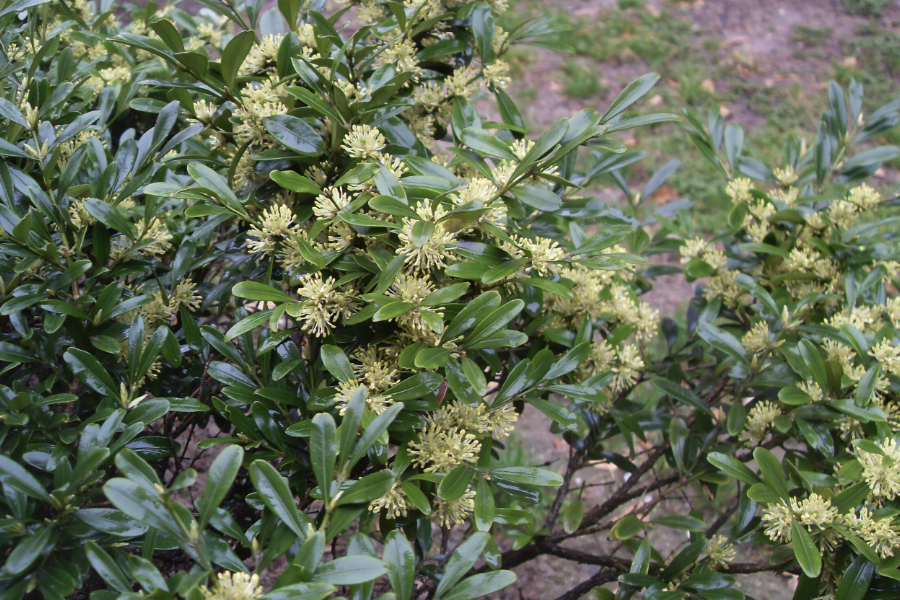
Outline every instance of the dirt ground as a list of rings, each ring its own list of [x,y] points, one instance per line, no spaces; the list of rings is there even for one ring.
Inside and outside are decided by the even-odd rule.
[[[854,36],[858,27],[868,22],[865,17],[849,15],[840,0],[701,0],[677,3],[666,0],[646,0],[643,10],[657,16],[665,6],[677,5],[677,16],[692,20],[697,47],[703,38],[718,38],[726,51],[722,60],[735,63],[733,72],[739,80],[771,88],[783,81],[800,82],[809,94],[811,101],[820,103],[833,63],[843,61],[854,64],[853,57],[842,56],[841,40]],[[598,74],[606,85],[604,91],[592,98],[571,99],[565,95],[559,82],[550,80],[548,75],[558,71],[567,57],[561,53],[539,49],[537,63],[541,68],[526,70],[523,80],[517,80],[513,87],[519,89],[535,87],[538,97],[523,107],[526,123],[538,130],[587,106],[603,111],[627,83],[652,69],[640,60],[605,61]],[[574,16],[590,19],[600,17],[604,10],[617,6],[617,0],[547,0],[544,5],[562,7]],[[724,106],[726,118],[747,128],[761,125],[767,116],[746,103],[734,102]],[[818,47],[813,61],[808,53],[798,52],[804,44],[796,36],[796,26],[830,31],[828,39]],[[892,23],[900,17],[900,3],[896,3],[880,17],[883,23]],[[724,92],[729,80],[719,77],[710,83],[717,92]],[[667,107],[651,98],[651,103],[663,112]],[[661,86],[678,86],[677,82],[662,80]]]
[[[554,557],[542,556],[515,569],[519,580],[512,586],[491,597],[500,600],[554,600],[598,571],[597,567],[582,565]],[[533,407],[527,407],[514,433],[516,442],[526,446],[536,463],[561,472],[564,468],[568,450],[564,441],[550,433],[550,420]],[[737,576],[736,587],[755,600],[789,600],[796,589],[796,577],[763,573]],[[586,511],[606,499],[609,487],[601,484],[622,481],[622,472],[609,464],[598,464],[581,470],[575,484],[581,486],[581,479],[587,484],[583,498]],[[689,540],[685,532],[657,527],[649,533],[652,545],[665,556],[680,549]],[[610,553],[617,547],[617,543],[608,539],[606,532],[564,542],[564,546],[596,554]],[[747,548],[737,547],[739,562],[757,562],[766,557]],[[686,514],[689,509],[686,505],[669,504],[668,508],[675,514]],[[712,522],[718,516],[714,510],[706,510],[706,522]],[[652,502],[655,496],[647,495],[636,502]],[[628,558],[630,554],[626,549],[619,555]],[[508,544],[501,544],[501,549],[509,548]],[[615,590],[615,585],[610,583],[609,588]]]

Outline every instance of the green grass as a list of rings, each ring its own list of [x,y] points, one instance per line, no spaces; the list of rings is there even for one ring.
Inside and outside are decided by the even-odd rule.
[[[721,47],[722,43],[721,39],[714,37],[710,37],[703,40],[702,45],[706,51],[714,54],[718,52]]]
[[[758,159],[771,166],[779,166],[786,136],[795,132],[811,143],[826,103],[825,91],[809,92],[809,81],[795,82],[778,77],[779,72],[759,73],[766,65],[753,56],[724,50],[721,39],[694,30],[693,23],[680,14],[682,0],[666,0],[658,11],[648,11],[642,0],[622,0],[590,17],[575,14],[553,3],[539,0],[518,0],[499,22],[506,29],[534,17],[552,16],[572,30],[560,39],[572,48],[572,55],[563,63],[560,75],[565,95],[589,103],[598,98],[611,101],[599,75],[610,78],[608,66],[634,65],[635,71],[660,73],[662,80],[651,95],[660,97],[651,110],[645,103],[639,110],[677,113],[686,108],[700,116],[703,123],[711,106],[724,105],[739,122],[755,124],[745,128],[744,154]],[[731,205],[724,193],[725,177],[702,157],[676,125],[662,125],[633,131],[637,148],[648,152],[648,159],[630,168],[623,173],[634,189],[640,189],[652,172],[676,156],[683,163],[667,182],[680,196],[697,201],[691,217],[698,232],[715,232]],[[869,113],[900,96],[900,32],[871,21],[858,27],[851,38],[841,43],[840,55],[856,59],[824,66],[845,89],[852,77],[865,85],[865,113]],[[798,58],[818,66],[833,55],[833,28],[797,25],[792,32]],[[513,55],[511,65],[522,72],[540,67],[536,55]],[[516,100],[527,104],[535,99],[541,90],[526,87],[512,90]],[[878,0],[845,0],[856,11],[870,11],[879,4]],[[874,142],[900,145],[900,130],[895,129]],[[739,69],[754,74],[747,78]],[[891,165],[900,168],[900,158]]]
[[[572,30],[565,38],[575,55],[597,61],[642,59],[652,68],[665,70],[666,62],[676,58],[686,58],[690,50],[691,24],[686,20],[666,11],[657,16],[643,10],[643,3],[638,0],[620,0],[618,6],[605,10],[599,19],[581,17],[556,8],[551,4],[535,0],[525,0],[518,3],[500,18],[500,24],[507,30],[528,19],[541,16],[553,16]]]
[[[714,90],[710,86],[711,80],[709,72],[702,66],[691,64],[685,65],[678,65],[677,72],[673,78],[678,85],[677,94],[680,100],[689,106],[710,105],[718,100]]]
[[[565,62],[563,66],[563,72],[565,76],[563,91],[568,96],[573,98],[584,99],[592,98],[598,96],[603,90],[602,82],[591,65],[586,65],[579,61],[570,59]]]
[[[516,94],[516,98],[517,104],[524,105],[529,104],[533,102],[537,99],[539,93],[537,89],[533,87],[526,87],[518,90]]]
[[[828,41],[833,31],[832,27],[822,27],[818,28],[805,25],[795,25],[793,29],[793,41],[808,47],[824,46]]]
[[[843,0],[844,6],[848,13],[858,15],[869,17],[880,17],[885,9],[889,6],[893,0]]]
[[[513,46],[503,57],[510,67],[510,77],[515,80],[521,78],[523,74],[535,67],[537,60],[537,55],[535,51],[527,47],[521,46]]]

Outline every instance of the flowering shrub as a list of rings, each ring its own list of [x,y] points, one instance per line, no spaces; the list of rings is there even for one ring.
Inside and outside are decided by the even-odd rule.
[[[675,118],[627,112],[657,81],[651,74],[631,83],[603,114],[585,109],[532,139],[504,87],[510,82],[504,55],[514,43],[553,45],[554,25],[535,21],[507,33],[494,23],[505,2],[367,1],[325,17],[324,2],[279,1],[277,8],[205,1],[199,14],[147,4],[124,26],[111,3],[16,1],[0,11],[5,79],[0,147],[0,275],[4,324],[0,346],[0,481],[2,488],[0,598],[153,596],[211,600],[265,598],[474,598],[493,595],[516,580],[513,568],[543,554],[601,567],[562,597],[571,599],[616,581],[620,596],[738,598],[731,574],[775,570],[804,572],[803,589],[828,591],[852,579],[885,589],[892,572],[894,498],[891,379],[900,361],[891,343],[897,309],[888,299],[897,247],[864,219],[894,204],[867,187],[842,188],[871,174],[894,151],[876,148],[849,157],[848,123],[859,142],[898,121],[894,105],[859,121],[860,92],[832,91],[832,108],[810,154],[789,143],[788,165],[773,173],[741,153],[739,130],[687,120],[699,147],[729,175],[736,208],[722,249],[684,234],[673,205],[639,221],[640,203],[661,186],[675,162],[653,175],[639,195],[628,188],[618,171],[643,157],[615,140],[615,132]],[[667,265],[647,266],[647,255],[680,248],[688,278],[708,278],[683,331],[639,298]],[[571,449],[565,467],[499,462],[526,406],[546,416]],[[575,474],[601,460],[627,472],[599,505],[586,507]],[[703,489],[722,498],[727,511],[706,525],[698,496],[690,514],[672,514],[670,498]],[[603,175],[612,175],[632,203],[632,215],[582,193]],[[736,563],[735,543],[769,541],[794,544],[776,549],[771,562]],[[624,544],[606,555],[575,550],[564,541],[602,531]],[[690,531],[688,544],[664,555],[651,545],[651,527]],[[501,122],[487,122],[475,106],[493,99]],[[724,132],[728,169],[715,156]],[[207,469],[195,469],[212,447],[218,453]],[[737,171],[769,182],[756,187]],[[718,533],[734,514],[731,534]]]
[[[654,85],[655,76],[640,78],[603,115],[585,110],[529,142],[517,109],[503,90],[507,68],[500,58],[513,43],[546,37],[554,28],[538,22],[507,33],[493,24],[501,5],[366,4],[356,9],[363,26],[346,40],[315,7],[287,1],[274,11],[214,4],[197,15],[149,4],[123,26],[108,5],[17,2],[3,10],[6,76],[14,82],[2,104],[3,341],[2,408],[3,597],[146,594],[249,599],[263,593],[257,576],[287,553],[291,564],[266,586],[279,593],[321,598],[346,585],[354,596],[367,596],[385,579],[396,596],[475,598],[503,588],[516,578],[509,570],[466,575],[481,555],[497,552],[489,533],[495,520],[520,519],[523,511],[503,508],[502,497],[532,504],[563,481],[554,471],[520,466],[493,468],[491,459],[514,428],[526,399],[568,430],[584,435],[580,405],[605,403],[604,388],[627,388],[644,364],[637,346],[655,327],[655,314],[638,300],[627,265],[643,261],[616,244],[636,234],[631,220],[600,202],[576,195],[580,185],[616,168],[617,145],[601,136],[670,116],[634,117],[625,111]],[[487,92],[497,99],[503,123],[484,122],[470,101]],[[197,452],[227,443],[197,485]],[[448,548],[450,529],[475,520],[477,527],[452,553]],[[587,175],[573,168],[579,148],[595,144]],[[618,331],[617,339],[592,346],[593,330]],[[577,403],[568,408],[548,399],[551,393],[570,393]],[[214,423],[224,435],[198,440],[197,430]],[[431,542],[431,524],[444,531],[439,550]],[[579,224],[604,223],[602,232],[589,236]],[[182,500],[194,488],[203,490],[190,504]]]
[[[726,189],[733,202],[729,230],[713,240],[687,238],[679,253],[689,279],[707,277],[689,312],[687,337],[706,349],[688,364],[707,365],[705,374],[688,378],[694,393],[717,411],[715,437],[705,442],[711,451],[704,459],[739,487],[718,486],[715,494],[737,517],[728,539],[763,542],[775,546],[768,563],[787,570],[799,564],[801,575],[796,598],[855,598],[880,593],[896,596],[900,571],[896,570],[900,535],[894,522],[897,488],[897,411],[900,299],[896,298],[899,248],[894,226],[898,196],[885,197],[865,182],[884,162],[899,155],[896,147],[870,147],[858,152],[857,145],[898,124],[898,101],[864,115],[862,87],[852,83],[848,95],[834,82],[829,87],[829,105],[813,145],[807,152],[797,137],[787,139],[782,166],[773,169],[742,154],[742,131],[711,116],[709,130],[690,117],[686,127],[699,148],[731,178]],[[724,146],[726,161],[717,157],[716,149]]]

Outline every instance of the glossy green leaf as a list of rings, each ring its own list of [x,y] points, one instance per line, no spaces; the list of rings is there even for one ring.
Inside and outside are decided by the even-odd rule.
[[[635,515],[627,515],[617,521],[611,530],[610,535],[615,538],[621,540],[629,539],[635,536],[643,530],[646,524]]]
[[[327,413],[318,413],[313,419],[309,450],[310,454],[310,461],[325,504],[329,503],[331,496],[331,484],[337,459],[338,448],[336,427],[333,417]]]
[[[0,481],[3,485],[17,490],[26,495],[45,502],[49,501],[49,497],[45,489],[38,480],[23,467],[7,456],[0,455]]]
[[[93,390],[114,401],[119,401],[119,391],[111,376],[95,357],[85,351],[74,348],[69,348],[64,356],[65,361],[80,379]]]
[[[511,151],[508,145],[486,130],[470,127],[459,133],[460,140],[471,149],[491,157],[501,158],[514,161],[518,160],[514,153]]]
[[[271,179],[281,187],[297,193],[306,194],[321,194],[322,190],[311,180],[293,171],[273,171],[269,174]]]
[[[649,73],[640,77],[628,85],[611,104],[601,119],[601,123],[607,123],[613,120],[650,91],[660,78],[656,73]]]
[[[684,515],[665,515],[667,516],[658,517],[651,520],[652,524],[664,527],[695,532],[701,532],[706,530],[706,524],[700,519]]]
[[[835,594],[835,600],[863,600],[871,584],[876,566],[864,556],[860,555],[856,555],[852,560],[850,565],[844,572],[837,590]]]
[[[550,470],[534,467],[520,467],[503,467],[492,470],[491,477],[530,485],[556,487],[562,485],[563,481],[562,476]]]
[[[385,469],[366,476],[353,484],[343,492],[337,502],[338,506],[347,504],[362,503],[368,503],[388,493],[393,485],[394,481],[394,477],[391,470]]]
[[[792,524],[792,543],[797,560],[805,574],[809,577],[818,577],[822,568],[822,558],[819,550],[806,528],[795,520]]]
[[[386,536],[382,558],[387,568],[387,576],[397,600],[411,600],[415,585],[416,558],[412,546],[399,530],[393,530]]]
[[[456,585],[474,565],[481,555],[489,539],[489,535],[484,532],[477,532],[460,544],[447,561],[442,576],[435,592],[435,599],[442,598],[454,589]]]
[[[471,600],[476,598],[480,598],[499,591],[513,584],[518,579],[514,572],[507,570],[501,570],[492,572],[474,575],[459,582],[450,592],[443,596],[443,600]]]
[[[85,543],[85,553],[92,567],[111,588],[117,592],[124,593],[131,591],[131,587],[127,576],[109,554],[94,542],[90,540]]]
[[[365,583],[386,575],[388,571],[384,562],[374,557],[363,555],[341,557],[325,563],[317,570],[313,580],[339,585],[352,585]]]
[[[229,88],[234,89],[235,85],[235,80],[238,74],[240,68],[253,46],[256,39],[256,34],[252,31],[242,31],[234,36],[227,44],[222,53],[221,63],[223,79]]]
[[[484,478],[479,477],[476,484],[476,491],[474,513],[476,530],[488,532],[493,524],[496,509],[495,504],[495,500],[489,484]]]
[[[244,454],[243,448],[236,445],[229,445],[222,450],[213,462],[208,471],[205,483],[200,514],[200,524],[201,528],[205,526],[228,493],[238,473],[242,463]]]
[[[17,576],[27,572],[38,559],[47,549],[54,532],[52,527],[45,525],[37,528],[29,535],[21,539],[7,556],[3,570],[11,576]]]
[[[441,481],[438,487],[438,495],[446,501],[450,501],[457,500],[465,494],[469,485],[475,476],[475,472],[466,464],[461,464],[452,469]]]
[[[570,534],[574,532],[580,527],[584,514],[584,504],[579,498],[569,503],[563,513],[563,528],[565,532]]]
[[[270,510],[302,540],[306,538],[306,526],[312,522],[305,514],[298,510],[287,482],[268,462],[257,460],[251,464],[249,469],[251,480],[265,506]]]
[[[728,475],[749,485],[752,485],[759,482],[759,479],[753,471],[743,463],[734,458],[718,452],[712,452],[707,456],[707,461],[714,466]]]
[[[550,212],[558,210],[562,204],[560,197],[545,188],[527,185],[519,185],[513,189],[513,193],[517,199],[526,204],[541,211]]]
[[[321,135],[311,126],[302,119],[288,115],[276,115],[263,118],[263,124],[271,136],[281,144],[301,156],[308,157],[318,156],[324,152],[325,148]]]
[[[521,312],[524,307],[524,302],[519,299],[515,299],[492,311],[487,315],[477,319],[477,324],[472,332],[464,342],[463,347],[475,345],[501,329],[510,322]]]
[[[321,357],[324,365],[329,372],[341,382],[356,382],[356,375],[347,357],[339,347],[332,345],[323,345],[321,351]]]
[[[375,443],[378,439],[387,429],[396,417],[398,413],[402,411],[404,407],[403,402],[398,402],[392,405],[370,422],[356,442],[350,455],[345,457],[341,455],[346,461],[349,469],[352,469],[356,464],[368,451]]]
[[[787,500],[789,496],[789,492],[785,478],[785,475],[780,462],[771,451],[761,447],[756,447],[752,453],[760,470],[760,474],[764,482],[783,499]]]
[[[255,282],[243,282],[237,284],[232,288],[232,292],[235,296],[255,301],[270,302],[290,302],[294,299],[281,290],[268,285]]]
[[[225,333],[225,341],[229,341],[242,335],[247,332],[255,329],[260,326],[268,323],[273,311],[270,309],[251,314],[238,322]]]

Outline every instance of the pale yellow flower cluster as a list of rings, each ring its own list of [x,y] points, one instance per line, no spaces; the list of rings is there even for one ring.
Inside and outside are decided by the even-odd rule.
[[[484,67],[483,74],[485,82],[489,87],[494,88],[504,89],[510,85],[511,79],[509,76],[509,66],[505,61],[497,60]]]
[[[354,125],[351,130],[344,139],[344,143],[342,147],[352,158],[365,159],[378,156],[384,148],[386,144],[385,138],[377,129],[367,125]]]
[[[263,37],[261,41],[254,44],[241,66],[239,70],[239,75],[244,76],[250,75],[266,69],[274,65],[277,60],[278,50],[283,38],[282,34],[271,34]]]
[[[399,382],[399,367],[396,362],[397,357],[387,349],[372,345],[357,349],[351,356],[353,368],[358,380],[372,392],[378,392],[385,391]]]
[[[559,263],[565,259],[567,252],[555,241],[547,238],[537,237],[533,240],[513,233],[510,237],[513,243],[501,242],[501,248],[511,256],[516,259],[528,257],[532,267],[539,275],[546,276],[550,274],[553,263]]]
[[[493,438],[502,439],[508,437],[518,419],[518,415],[512,406],[508,404],[489,412],[486,406],[482,404],[472,406],[459,401],[444,405],[433,413],[430,419],[446,429],[457,428],[475,432],[479,434],[491,434]]]
[[[480,86],[478,79],[478,69],[473,64],[461,67],[457,67],[449,77],[445,81],[448,96],[455,97],[470,98],[479,90]]]
[[[472,176],[468,181],[467,187],[453,194],[451,198],[456,207],[460,208],[465,206],[474,210],[479,208],[488,207],[489,209],[479,216],[477,220],[464,229],[460,233],[471,233],[480,223],[487,223],[506,230],[507,210],[505,203],[496,198],[498,190],[495,184],[490,180],[481,176]]]
[[[133,251],[136,256],[159,256],[168,252],[171,246],[172,235],[165,223],[161,219],[154,217],[148,221],[144,219],[138,223],[137,241],[150,241],[141,245]],[[129,239],[124,236],[116,236],[111,242],[110,256],[115,261],[130,251],[135,244]]]
[[[763,401],[755,404],[751,409],[744,430],[739,438],[752,444],[757,444],[765,438],[768,430],[777,417],[781,415],[781,411],[775,402],[767,401]]]
[[[878,444],[883,454],[870,453],[858,446],[855,450],[856,457],[863,469],[863,476],[874,497],[879,500],[894,500],[900,491],[900,448],[894,438],[888,438]]]
[[[431,420],[419,434],[419,439],[409,443],[409,453],[413,460],[413,464],[421,467],[427,472],[448,472],[457,466],[464,463],[474,463],[481,448],[481,443],[475,434],[459,428],[447,428],[441,423]]]
[[[94,224],[97,220],[88,211],[84,205],[84,201],[80,199],[72,199],[69,204],[68,211],[69,218],[73,226],[79,229],[85,228]]]
[[[592,343],[591,349],[587,359],[579,373],[579,378],[584,379],[593,374],[602,373],[610,371],[617,358],[616,351],[605,338]]]
[[[849,529],[873,548],[883,560],[894,555],[894,551],[900,544],[900,528],[894,524],[894,516],[889,516],[877,519],[868,507],[862,507],[857,515],[855,510],[844,516],[844,522]]]
[[[252,238],[248,243],[249,248],[251,253],[273,255],[280,242],[292,235],[300,235],[302,232],[294,222],[294,217],[290,207],[278,204],[264,210],[258,224],[254,224],[249,231],[248,235]]]
[[[122,65],[107,68],[99,69],[96,74],[88,78],[84,84],[87,87],[93,88],[96,96],[101,90],[114,84],[120,82],[124,83],[130,81],[133,70],[126,65]]]
[[[685,240],[684,244],[679,249],[680,257],[680,264],[685,265],[694,259],[701,259],[710,249],[710,244],[702,238],[693,238]]]
[[[303,302],[301,307],[296,316],[300,321],[303,330],[317,337],[323,337],[329,334],[340,316],[351,316],[356,306],[350,291],[339,289],[335,287],[336,280],[332,277],[324,278],[321,273],[315,273],[306,277],[303,283],[296,291]]]
[[[801,226],[787,257],[783,260],[769,262],[750,273],[761,276],[762,284],[777,276],[780,280],[776,285],[785,287],[794,301],[802,300],[807,310],[817,305],[832,313],[827,323],[836,327],[849,323],[863,332],[876,324],[879,308],[856,306],[845,310],[843,314],[837,313],[845,292],[844,277],[845,266],[840,256],[828,254],[825,245],[830,236],[856,223],[863,214],[879,207],[882,202],[881,196],[869,186],[864,184],[850,190],[846,197],[833,200],[824,210],[815,211],[799,202],[799,189],[790,186],[799,178],[794,168],[786,167],[774,173],[783,187],[773,190],[769,195],[773,201],[754,196],[752,181],[745,178],[735,179],[728,184],[726,192],[734,203],[745,207],[743,226],[748,241],[771,244],[770,235],[779,235],[779,223],[769,222],[777,210],[789,207],[798,209],[806,222],[806,227]],[[737,271],[725,269],[725,257],[711,252],[707,242],[701,239],[688,239],[680,250],[682,265],[698,258],[708,262],[714,271],[706,284],[705,295],[709,301],[719,296],[729,307],[736,307],[745,296],[734,280]],[[892,267],[884,265],[890,279]],[[751,338],[747,341],[752,345],[760,339]]]
[[[720,296],[728,306],[734,307],[739,304],[744,293],[734,281],[738,271],[726,268],[727,258],[722,251],[713,247],[707,241],[700,238],[693,238],[687,240],[679,250],[681,264],[687,264],[696,259],[702,260],[712,267],[713,272],[706,282],[704,289],[704,295],[709,301]],[[741,193],[738,189],[735,194]]]
[[[635,384],[639,376],[641,371],[646,366],[637,346],[633,344],[624,344],[616,348],[617,362],[612,368],[614,375],[612,385],[612,389],[617,392],[622,391]]]
[[[339,384],[337,394],[333,397],[340,414],[344,415],[351,399],[361,386],[357,381],[346,381]],[[366,408],[375,414],[380,415],[394,403],[390,396],[381,395],[369,392],[366,396]]]
[[[456,240],[456,233],[448,231],[445,224],[442,220],[448,212],[440,205],[434,206],[430,201],[422,201],[414,208],[420,219],[403,218],[403,226],[398,235],[402,245],[398,252],[406,256],[405,262],[418,272],[422,273],[435,268],[445,268],[448,255],[447,245]],[[418,240],[414,228],[421,222],[431,223],[433,227],[432,233],[423,241]]]
[[[798,502],[796,498],[791,498],[791,510],[802,525],[809,527],[817,527],[821,529],[836,521],[839,516],[838,509],[832,506],[831,501],[813,492],[809,497]]]
[[[402,39],[385,48],[381,55],[381,63],[391,65],[399,72],[411,72],[413,81],[418,81],[419,77],[423,72],[416,57],[417,50],[414,43],[406,39]]]
[[[799,383],[797,387],[810,396],[815,403],[826,399],[825,393],[818,384],[814,380],[810,379]]]
[[[725,537],[721,535],[715,535],[706,548],[706,553],[713,569],[718,568],[726,567],[733,562],[736,556],[736,552],[730,541]]]
[[[203,99],[194,102],[192,107],[194,116],[188,119],[190,122],[194,122],[205,125],[209,125],[212,121],[219,107],[216,104],[208,102]]]
[[[784,543],[789,543],[792,539],[792,525],[794,517],[791,507],[782,501],[777,501],[766,506],[762,517],[762,521],[765,528],[765,533],[771,540]]]
[[[577,327],[586,318],[598,320],[608,308],[602,297],[617,280],[627,282],[629,273],[620,271],[591,270],[577,263],[570,263],[557,271],[561,277],[573,282],[572,291],[572,298],[556,295],[544,298],[549,302],[549,311],[558,317],[560,326],[570,325]]]
[[[829,548],[834,549],[843,537],[840,530],[832,527],[846,527],[854,535],[865,541],[883,559],[894,556],[894,551],[900,544],[900,528],[894,525],[894,517],[890,515],[879,518],[866,506],[841,515],[828,499],[814,493],[807,498],[799,501],[791,497],[789,505],[782,500],[769,504],[764,510],[762,518],[766,535],[773,541],[787,543],[792,542],[792,524],[796,522],[805,527],[812,533],[822,533],[821,543]]]
[[[408,311],[401,315],[392,319],[400,325],[403,331],[415,341],[438,345],[438,338],[443,328],[438,324],[443,322],[443,312],[438,309],[425,307],[421,303],[435,290],[428,277],[414,272],[407,274],[400,274],[388,290],[387,295],[412,305]],[[452,344],[448,343],[443,347],[452,348]]]
[[[798,179],[799,175],[792,165],[787,165],[782,168],[776,168],[773,172],[773,174],[780,184],[786,187],[795,183]]]
[[[89,129],[85,129],[77,134],[71,139],[61,144],[59,148],[59,165],[62,169],[77,149],[93,138],[97,138],[104,147],[106,146],[105,142],[99,138],[97,132]],[[33,111],[30,115],[27,111],[23,111],[23,115],[29,122],[34,121],[33,127],[37,120],[37,113]],[[73,218],[73,224],[77,225]],[[32,108],[27,104],[27,108]]]
[[[870,354],[882,364],[883,368],[886,372],[896,376],[900,376],[900,347],[895,347],[890,339],[884,339],[871,349]]]
[[[753,186],[752,181],[747,178],[737,178],[728,183],[726,187],[726,192],[734,204],[750,201],[752,197],[750,191]]]
[[[747,213],[744,219],[743,225],[750,239],[755,242],[762,242],[770,230],[769,219],[776,211],[775,206],[763,199],[747,200]]]
[[[252,85],[244,88],[242,95],[242,105],[234,110],[234,115],[241,120],[233,127],[237,143],[242,144],[249,142],[263,148],[275,147],[276,143],[266,129],[264,118],[273,116],[287,114],[287,109],[278,93],[271,86],[259,85]]]
[[[439,527],[450,527],[464,524],[466,519],[474,510],[474,500],[476,493],[472,490],[468,490],[459,498],[451,501],[447,501],[439,497],[436,498],[436,502],[432,514],[432,519]]]
[[[753,354],[761,354],[773,347],[773,342],[768,324],[764,321],[760,321],[753,326],[741,339],[741,344],[748,353]]]
[[[398,518],[407,516],[409,508],[406,496],[399,481],[396,481],[386,494],[370,502],[368,510],[376,514],[384,511],[387,518],[395,520]]]
[[[881,315],[881,308],[876,306],[862,306],[858,305],[834,314],[826,320],[826,324],[839,328],[845,325],[849,325],[864,333],[874,332],[879,325],[878,320]]]
[[[225,571],[218,574],[213,589],[203,586],[200,590],[203,600],[253,600],[263,595],[263,590],[260,585],[258,575],[245,573]]]
[[[610,313],[614,321],[621,324],[633,326],[635,339],[640,340],[648,339],[654,335],[659,321],[659,311],[652,308],[647,302],[637,302],[633,297],[633,290],[628,286],[620,284],[615,284],[610,288],[611,298],[602,303],[603,312]]]
[[[842,524],[842,518],[837,509],[832,504],[830,500],[812,492],[808,498],[799,501],[795,498],[791,498],[789,504],[781,500],[769,504],[764,510],[762,518],[765,528],[765,533],[771,540],[786,543],[792,542],[792,524],[796,521],[814,533],[821,531],[832,525]]]

